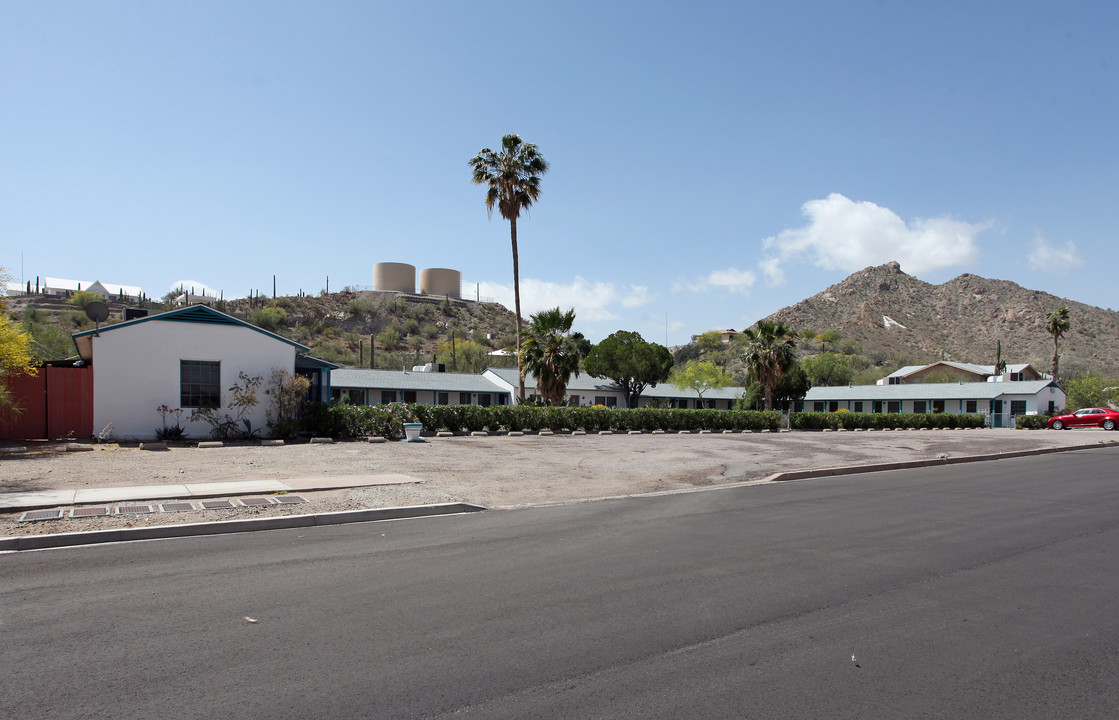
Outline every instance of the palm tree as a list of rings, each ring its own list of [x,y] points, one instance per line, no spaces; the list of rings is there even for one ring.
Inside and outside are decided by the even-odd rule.
[[[519,402],[525,399],[524,372],[521,356],[521,313],[519,287],[519,265],[517,239],[517,221],[522,209],[528,209],[540,196],[540,178],[550,167],[533,143],[525,143],[516,133],[505,135],[502,139],[502,150],[498,152],[485,148],[468,162],[473,172],[472,183],[489,186],[484,200],[490,217],[495,205],[503,218],[510,222],[514,283],[518,369],[519,375]]]
[[[795,351],[796,343],[789,328],[782,324],[764,320],[757,322],[757,329],[747,329],[743,332],[746,337],[746,348],[742,358],[749,372],[764,389],[765,409],[772,410],[772,390],[780,380],[782,375],[795,361]]]
[[[527,330],[523,334],[522,350],[525,371],[535,374],[540,395],[552,405],[561,405],[565,399],[567,385],[572,375],[578,378],[583,336],[579,333],[570,333],[575,317],[575,311],[571,309],[564,313],[557,307],[532,314]]]
[[[1058,363],[1059,359],[1058,350],[1058,340],[1070,327],[1070,313],[1066,306],[1061,306],[1056,310],[1049,314],[1046,319],[1046,331],[1053,336],[1054,344],[1054,351],[1052,369],[1052,378],[1055,383],[1058,379]]]

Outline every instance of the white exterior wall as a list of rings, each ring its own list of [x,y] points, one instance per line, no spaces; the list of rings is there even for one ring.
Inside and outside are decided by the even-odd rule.
[[[1001,397],[1004,415],[1009,415],[1012,401],[1024,400],[1026,404],[1026,414],[1048,413],[1049,401],[1055,402],[1055,408],[1059,411],[1064,409],[1066,402],[1066,395],[1059,387],[1052,386],[1042,389],[1039,393],[1016,395],[1008,394]],[[967,414],[967,399],[944,399],[944,412],[948,414]],[[977,413],[989,413],[993,400],[984,398],[975,400],[977,404]],[[838,407],[855,413],[855,400],[838,400]],[[914,413],[914,400],[900,400],[902,413]],[[875,400],[868,399],[862,400],[864,413],[872,413]],[[935,397],[926,398],[926,413],[932,413],[934,401],[942,399]],[[805,411],[814,411],[814,403],[820,400],[805,400]],[[888,412],[889,400],[881,399],[882,413]],[[823,400],[825,412],[832,401]]]
[[[152,439],[162,420],[155,409],[163,404],[178,409],[181,399],[180,360],[221,361],[222,412],[226,411],[227,391],[236,381],[241,370],[250,376],[262,376],[266,385],[273,369],[282,369],[293,375],[296,352],[295,347],[243,326],[177,321],[152,320],[102,332],[101,337],[93,337],[94,389],[94,427],[96,433],[112,422],[112,437],[116,439]],[[269,400],[263,384],[258,392],[259,404],[243,417],[267,434],[266,416]],[[201,422],[189,422],[190,409],[185,409],[182,425],[191,439],[209,439],[211,427]]]

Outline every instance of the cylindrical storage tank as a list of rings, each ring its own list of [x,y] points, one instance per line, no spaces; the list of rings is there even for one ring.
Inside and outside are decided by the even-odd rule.
[[[457,299],[461,299],[461,273],[457,270],[442,268],[428,268],[420,271],[420,294],[443,296]]]
[[[373,265],[373,291],[394,291],[415,294],[416,269],[412,264],[389,262],[384,262]]]

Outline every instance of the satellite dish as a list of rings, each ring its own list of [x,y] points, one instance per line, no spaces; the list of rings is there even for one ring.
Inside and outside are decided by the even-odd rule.
[[[100,301],[91,301],[86,305],[85,310],[87,317],[95,322],[95,335],[99,337],[99,324],[108,318],[109,314],[109,308],[106,302]]]
[[[109,308],[106,302],[100,301],[91,301],[86,305],[85,310],[88,318],[98,323],[106,320],[109,315]]]

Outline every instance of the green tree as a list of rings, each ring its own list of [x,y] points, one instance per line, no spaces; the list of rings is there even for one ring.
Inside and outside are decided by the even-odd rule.
[[[689,360],[683,368],[675,371],[671,378],[672,385],[681,391],[691,389],[697,393],[702,403],[703,393],[711,389],[723,388],[731,384],[732,379],[725,369],[709,361]]]
[[[673,358],[666,348],[658,344],[646,342],[639,333],[630,331],[617,331],[592,348],[585,362],[585,369],[588,374],[612,380],[626,397],[627,407],[635,408],[645,387],[653,387],[668,379],[673,365]]]
[[[436,358],[436,362],[444,364],[454,372],[465,373],[480,373],[493,363],[488,354],[488,348],[471,340],[455,339],[452,349],[452,342],[449,338],[439,343]]]
[[[1108,380],[1102,376],[1094,374],[1087,374],[1076,378],[1065,381],[1062,386],[1066,393],[1066,411],[1071,412],[1086,407],[1107,407],[1109,398],[1119,397],[1117,391],[1108,389],[1115,387],[1118,383]]]
[[[764,388],[765,410],[772,410],[772,392],[783,374],[794,362],[796,342],[785,324],[762,320],[757,323],[756,329],[745,329],[746,342],[743,360],[750,375]]]
[[[847,356],[828,351],[811,358],[804,359],[801,363],[812,387],[832,387],[846,385],[851,382],[853,375],[850,360]]]
[[[538,390],[545,401],[552,405],[560,405],[565,402],[567,385],[572,375],[579,377],[580,351],[583,334],[571,332],[575,317],[574,308],[564,312],[557,307],[532,314],[527,330],[522,333],[521,344],[524,371],[533,373],[536,378]]]
[[[784,411],[794,403],[803,399],[811,386],[807,375],[800,362],[794,360],[793,364],[782,374],[780,379],[772,391],[773,403]],[[765,407],[764,388],[755,380],[749,379],[747,383],[745,406],[749,408]]]
[[[2,297],[0,297],[0,415],[7,415],[20,412],[9,389],[9,381],[16,376],[25,374],[35,375],[37,372],[31,346],[32,339],[9,314]],[[10,279],[4,269],[0,267],[0,286]]]
[[[712,330],[701,334],[693,338],[693,342],[697,345],[699,349],[706,352],[721,349],[723,345],[721,332]]]
[[[472,183],[488,186],[485,198],[487,210],[491,217],[495,205],[503,218],[510,222],[514,285],[516,325],[516,350],[519,379],[518,399],[522,402],[525,397],[524,372],[521,350],[522,325],[519,286],[519,268],[517,222],[522,210],[529,207],[539,199],[541,176],[548,172],[549,166],[534,144],[524,142],[516,133],[502,137],[502,151],[495,151],[485,148],[469,161],[472,172]]]
[[[1054,350],[1052,366],[1052,378],[1054,382],[1058,382],[1058,364],[1059,360],[1058,347],[1058,341],[1070,327],[1070,313],[1066,306],[1062,306],[1050,313],[1046,319],[1046,331],[1053,337],[1054,345]]]

